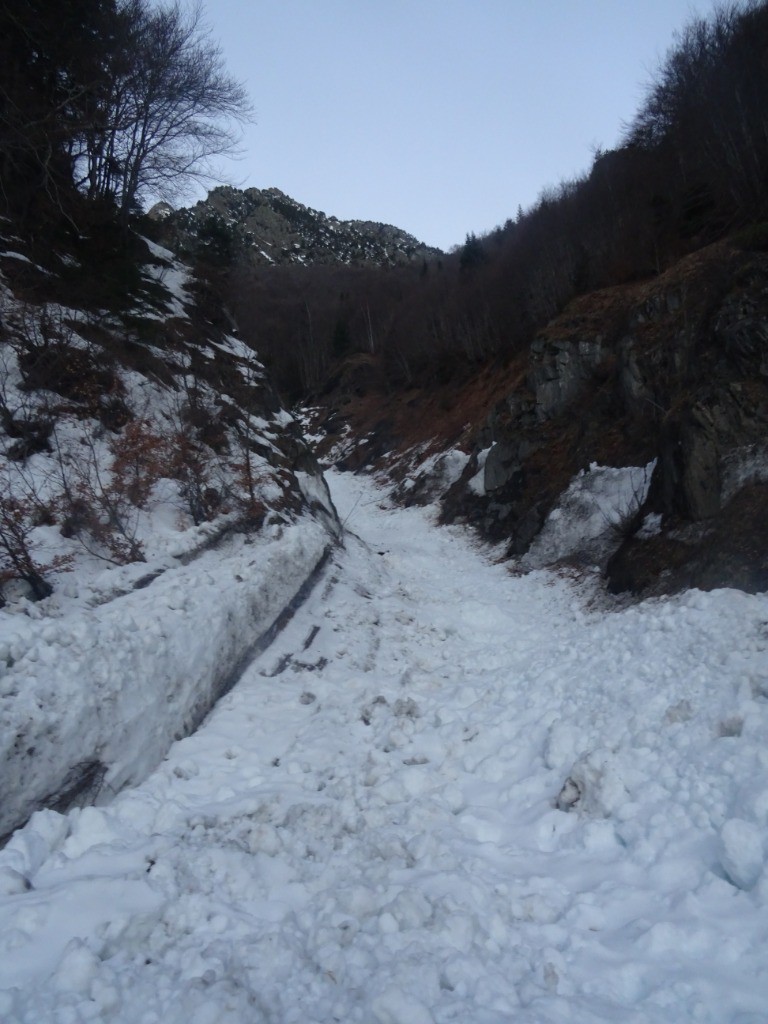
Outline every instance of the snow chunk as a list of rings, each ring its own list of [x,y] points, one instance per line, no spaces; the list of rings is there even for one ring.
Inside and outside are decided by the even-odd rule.
[[[430,455],[419,461],[423,448],[419,445],[409,453],[410,460],[415,467],[410,474],[400,485],[399,489],[402,495],[410,495],[418,499],[419,503],[426,504],[440,497],[458,480],[469,460],[469,455],[458,449],[452,449]]]
[[[762,832],[753,823],[737,818],[731,818],[725,822],[720,833],[720,860],[723,868],[730,880],[740,889],[751,889],[759,879],[764,864],[763,839]]]
[[[418,999],[399,989],[392,987],[374,999],[371,1009],[378,1024],[434,1024],[434,1018],[425,1005]]]
[[[562,496],[558,505],[550,514],[523,561],[530,567],[541,567],[576,554],[596,562],[616,545],[623,522],[635,514],[645,500],[655,464],[655,460],[647,466],[619,468],[601,467],[594,462],[587,471],[581,471],[573,480]]]

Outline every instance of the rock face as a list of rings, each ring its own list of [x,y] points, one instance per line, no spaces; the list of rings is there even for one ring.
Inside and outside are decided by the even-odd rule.
[[[603,338],[598,335],[593,338],[556,338],[549,340],[541,336],[536,338],[531,347],[531,370],[529,376],[529,386],[534,398],[537,422],[543,422],[563,412],[578,395],[584,383],[590,380],[603,355]]]
[[[397,266],[438,258],[443,253],[421,243],[412,236],[390,225],[365,221],[343,221],[297,202],[276,188],[241,190],[223,185],[211,191],[206,200],[197,203],[194,207],[170,213],[165,209],[155,211],[155,216],[163,220],[175,248],[182,252],[207,251],[208,255],[226,262],[234,256],[245,255],[252,265],[344,264],[349,265]]]
[[[698,351],[690,351],[688,375],[692,386],[682,394],[666,416],[660,432],[658,473],[652,498],[657,511],[695,521],[716,516],[728,498],[727,467],[747,451],[758,452],[768,441],[768,360],[765,353],[768,336],[768,266],[756,259],[728,290],[700,330]],[[761,475],[760,458],[754,458],[755,474]]]

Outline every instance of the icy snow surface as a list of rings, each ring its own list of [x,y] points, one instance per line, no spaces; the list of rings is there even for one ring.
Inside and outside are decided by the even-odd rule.
[[[127,1024],[509,1024],[656,1024],[763,1024],[768,1017],[768,870],[765,863],[768,796],[768,598],[735,592],[693,593],[615,611],[602,610],[564,578],[542,571],[516,578],[456,529],[436,529],[422,509],[394,510],[367,480],[336,475],[332,484],[341,519],[353,533],[303,607],[196,734],[176,744],[155,774],[105,807],[36,815],[0,855],[0,1018],[5,1022],[123,1022]]]

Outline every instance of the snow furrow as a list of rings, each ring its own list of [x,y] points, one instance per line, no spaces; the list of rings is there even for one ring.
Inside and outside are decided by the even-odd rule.
[[[103,790],[116,792],[125,785],[142,779],[159,763],[175,737],[186,734],[198,724],[229,684],[250,650],[292,600],[325,555],[330,543],[327,532],[316,522],[306,521],[287,527],[280,539],[253,545],[246,536],[232,536],[188,565],[170,568],[148,588],[127,593],[91,611],[41,624],[34,620],[22,620],[0,646],[0,837],[54,793],[59,793],[90,765],[97,766]]]

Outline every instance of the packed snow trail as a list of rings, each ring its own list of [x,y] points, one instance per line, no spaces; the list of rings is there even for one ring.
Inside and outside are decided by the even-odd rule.
[[[612,612],[589,607],[576,585],[548,572],[516,577],[492,562],[460,529],[437,529],[424,511],[393,509],[364,478],[332,478],[339,513],[353,533],[307,602],[196,734],[174,745],[162,766],[145,783],[100,808],[36,814],[0,857],[0,1020],[36,1024],[106,1021],[124,1024],[539,1024],[764,1023],[768,1017],[768,871],[768,599],[730,591],[690,594]]]

